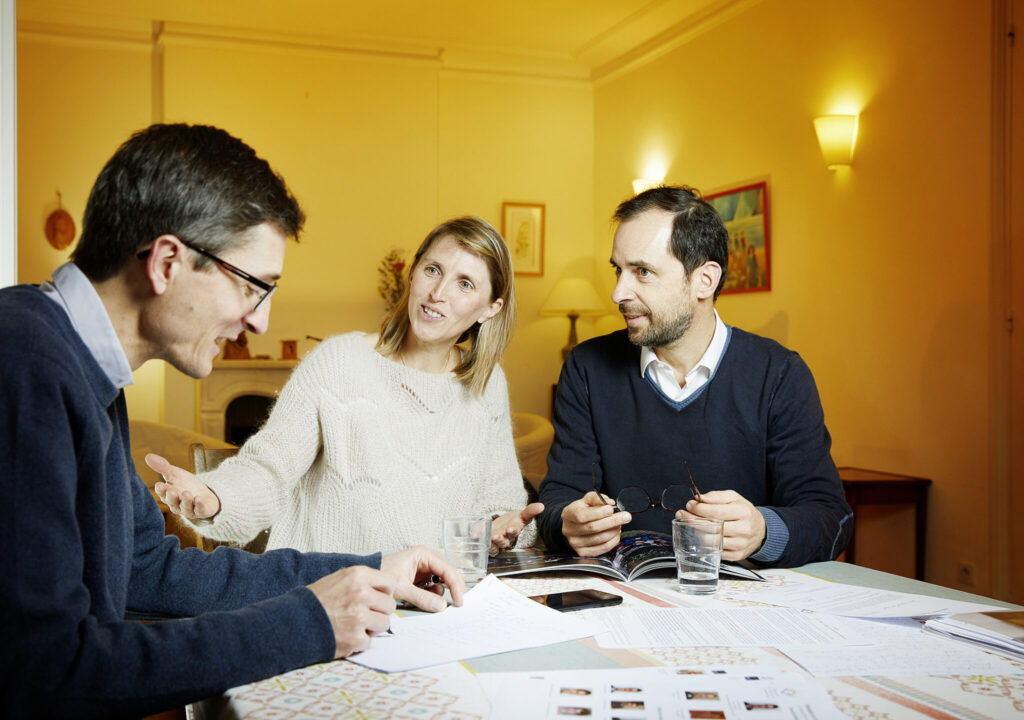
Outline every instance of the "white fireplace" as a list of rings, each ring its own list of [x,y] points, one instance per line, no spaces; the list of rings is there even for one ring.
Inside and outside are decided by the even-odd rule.
[[[199,403],[200,433],[223,439],[225,431],[225,413],[230,403],[238,397],[256,395],[275,399],[299,360],[215,360],[211,374],[199,381]]]

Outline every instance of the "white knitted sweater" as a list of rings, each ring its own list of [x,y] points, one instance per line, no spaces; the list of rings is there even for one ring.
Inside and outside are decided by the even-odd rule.
[[[263,428],[246,442],[238,455],[200,478],[218,494],[222,508],[212,521],[193,526],[199,533],[216,540],[246,542],[264,528],[272,527],[267,548],[291,547],[306,551],[362,553],[387,552],[418,544],[440,549],[442,518],[463,515],[491,515],[524,508],[527,499],[514,448],[506,383],[502,370],[496,366],[482,397],[473,397],[451,373],[433,374],[411,369],[380,356],[361,333],[349,333],[328,339],[308,354],[291,375]],[[532,522],[518,539],[520,548],[532,544],[537,535]]]

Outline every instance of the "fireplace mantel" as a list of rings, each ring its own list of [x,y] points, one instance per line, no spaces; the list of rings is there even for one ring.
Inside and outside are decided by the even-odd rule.
[[[225,411],[233,399],[246,395],[260,395],[275,398],[299,360],[263,360],[247,359],[242,360],[214,360],[211,374],[199,381],[199,412],[200,432],[219,438],[224,438],[225,424]]]

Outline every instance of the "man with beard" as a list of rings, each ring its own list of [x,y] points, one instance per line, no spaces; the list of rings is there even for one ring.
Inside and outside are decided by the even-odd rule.
[[[724,520],[724,560],[748,559],[762,566],[788,567],[832,559],[844,550],[852,530],[852,519],[830,451],[831,442],[813,377],[800,356],[771,340],[723,324],[713,305],[724,284],[729,251],[729,236],[717,212],[688,187],[658,187],[642,193],[618,206],[611,264],[618,278],[612,297],[626,321],[626,329],[582,343],[574,349],[561,371],[554,411],[555,437],[539,496],[546,508],[537,521],[547,548],[596,557],[616,547],[623,530],[670,532],[671,518],[701,517]]]

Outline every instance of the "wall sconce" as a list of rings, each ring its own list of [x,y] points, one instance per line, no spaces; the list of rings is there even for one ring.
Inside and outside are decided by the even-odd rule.
[[[582,278],[564,278],[558,281],[545,301],[540,311],[541,316],[553,316],[566,315],[570,321],[570,329],[568,343],[562,350],[563,363],[577,342],[576,320],[582,315],[594,316],[607,314],[607,309],[590,280]]]
[[[857,133],[858,115],[828,115],[815,118],[814,123],[822,153],[828,169],[835,169],[840,166],[852,164],[852,159]]]
[[[661,185],[663,181],[649,178],[637,178],[632,181],[633,190],[635,195],[639,194],[644,191]]]

